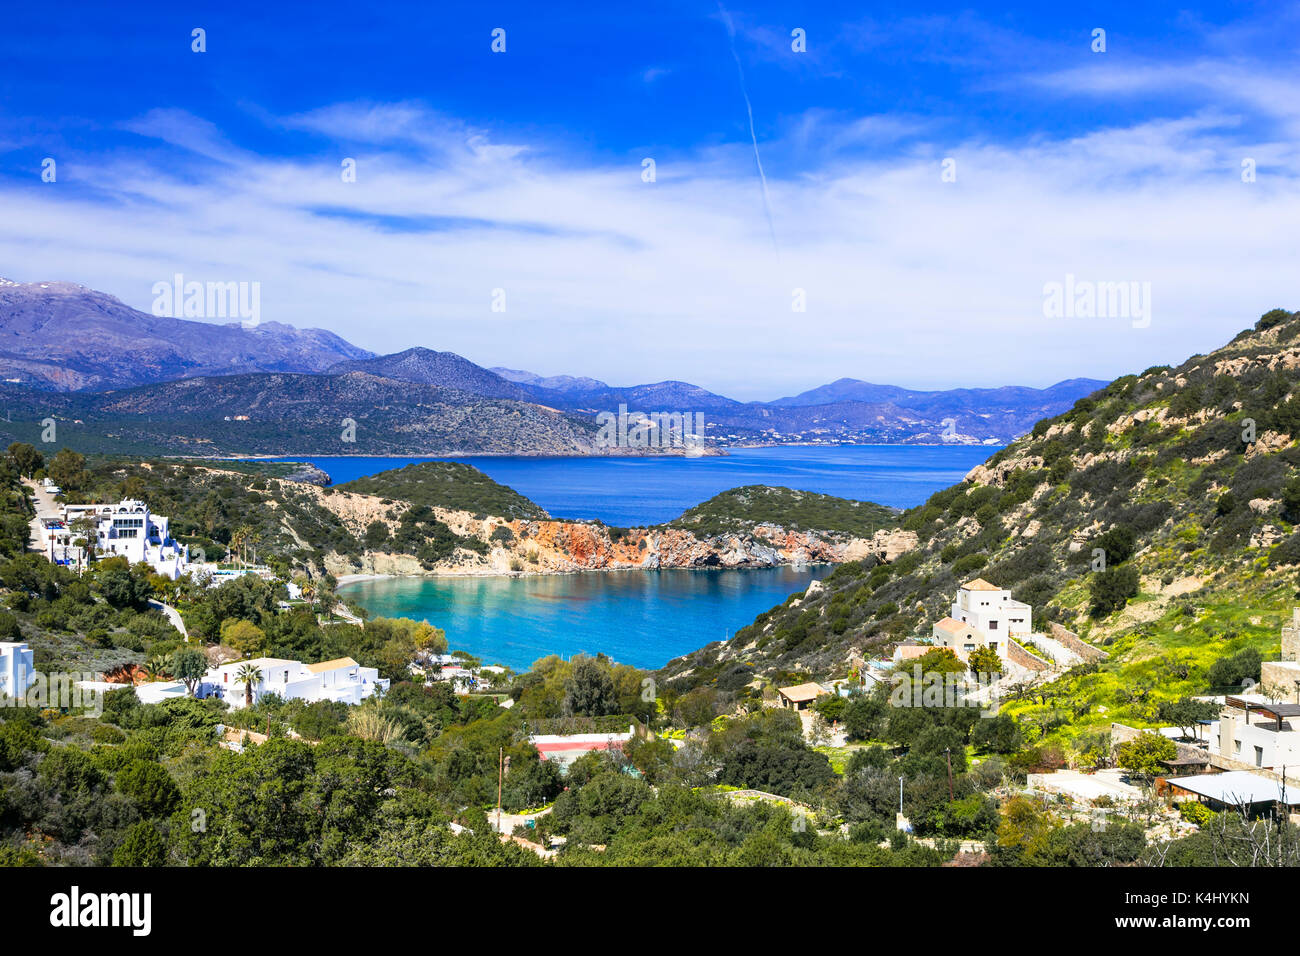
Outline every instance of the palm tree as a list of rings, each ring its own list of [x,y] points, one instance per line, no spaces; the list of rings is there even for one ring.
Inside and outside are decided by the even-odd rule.
[[[241,550],[244,543],[245,531],[242,527],[232,532],[230,539],[229,548],[232,564],[236,557]]]
[[[167,673],[167,661],[165,657],[158,655],[152,655],[146,659],[142,666],[144,673],[151,679],[158,679]]]
[[[255,664],[245,663],[237,670],[237,682],[243,683],[245,688],[245,708],[253,706],[253,684],[261,682],[263,674]]]
[[[314,614],[314,598],[316,594],[316,586],[308,580],[304,580],[300,586],[300,592],[304,598],[308,601],[309,608]]]

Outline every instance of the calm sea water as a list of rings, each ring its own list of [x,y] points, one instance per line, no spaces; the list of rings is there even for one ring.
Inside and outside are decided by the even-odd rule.
[[[373,615],[422,619],[444,630],[453,649],[467,650],[487,662],[504,664],[521,671],[546,654],[605,653],[621,663],[655,669],[673,658],[729,636],[759,615],[832,570],[828,565],[797,569],[789,568],[707,571],[680,570],[593,572],[563,575],[413,578],[380,579],[343,586],[341,593],[365,606]]]
[[[522,670],[546,654],[605,653],[623,663],[650,668],[728,636],[831,569],[823,567],[725,571],[621,571],[523,577],[460,577],[385,579],[349,585],[342,591],[378,616],[399,616],[428,621],[444,630],[452,647]],[[600,519],[618,527],[667,521],[720,491],[746,484],[780,485],[907,508],[956,481],[995,450],[987,447],[939,446],[867,446],[835,448],[771,448],[738,450],[728,457],[627,459],[470,457],[461,459],[545,507],[554,517]],[[428,458],[310,458],[338,483]]]
[[[721,491],[748,484],[777,485],[899,507],[917,505],[932,493],[958,481],[998,449],[986,446],[892,446],[738,448],[726,457],[596,458],[474,457],[451,459],[466,462],[541,505],[556,518],[597,519],[620,527],[666,522]],[[277,460],[310,461],[328,473],[336,484],[429,458],[302,457]]]

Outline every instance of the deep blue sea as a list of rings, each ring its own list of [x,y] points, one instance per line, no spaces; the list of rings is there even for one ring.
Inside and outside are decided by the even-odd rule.
[[[604,653],[624,663],[649,669],[731,634],[831,569],[825,567],[725,571],[616,571],[563,575],[381,579],[346,586],[342,591],[376,615],[412,617],[443,628],[452,647],[522,671],[545,654]],[[871,446],[813,448],[787,447],[736,450],[728,457],[682,458],[563,458],[481,457],[459,458],[545,507],[556,518],[600,519],[615,527],[665,522],[720,491],[746,484],[779,485],[901,507],[919,504],[933,492],[954,483],[997,449],[989,447],[943,446]],[[302,457],[282,460],[309,460],[330,474],[336,484],[426,458],[387,458]]]
[[[781,486],[905,508],[922,502],[932,493],[961,480],[971,467],[988,459],[998,448],[987,446],[875,446],[811,447],[788,446],[734,450],[726,457],[588,458],[478,457],[448,459],[466,462],[544,507],[554,518],[599,519],[612,526],[625,527],[670,521],[691,507],[724,490],[752,483]],[[336,484],[429,458],[333,457],[314,456],[277,459],[312,462],[329,474]]]

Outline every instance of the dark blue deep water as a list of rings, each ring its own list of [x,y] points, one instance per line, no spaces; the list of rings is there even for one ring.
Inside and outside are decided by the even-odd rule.
[[[727,457],[593,458],[479,457],[458,458],[541,505],[555,518],[599,519],[612,526],[644,525],[672,520],[689,508],[722,491],[747,484],[776,485],[901,507],[917,505],[932,493],[961,480],[971,467],[989,458],[998,448],[985,446],[893,446],[777,447],[733,450]],[[336,484],[429,458],[300,457],[280,460],[310,461],[328,473]]]

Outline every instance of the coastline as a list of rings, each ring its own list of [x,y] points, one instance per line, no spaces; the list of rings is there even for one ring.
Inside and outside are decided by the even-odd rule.
[[[579,459],[648,459],[671,458],[727,457],[732,449],[799,448],[885,448],[908,447],[961,447],[998,449],[1007,446],[1011,442],[923,442],[901,441],[897,442],[742,442],[693,454],[670,451],[657,454],[557,454],[518,452],[464,451],[433,453],[396,454],[391,453],[283,452],[272,455],[262,454],[188,455],[172,454],[159,457],[181,460],[218,461],[287,462],[313,458],[348,459],[387,458],[405,458],[435,461],[482,458]]]
[[[340,589],[369,581],[387,579],[461,578],[487,577],[502,578],[557,577],[585,574],[602,574],[632,572],[674,572],[683,571],[700,572],[751,571],[790,568],[797,570],[819,567],[833,568],[845,562],[825,561],[801,562],[789,562],[756,566],[648,567],[631,566],[509,571],[489,569],[442,570],[402,573],[353,573],[336,576],[336,586]]]

